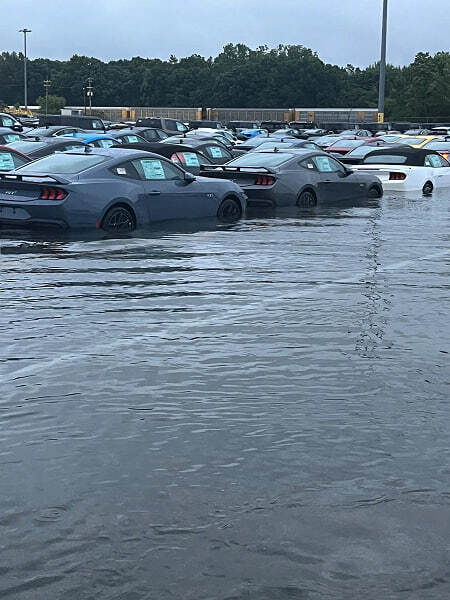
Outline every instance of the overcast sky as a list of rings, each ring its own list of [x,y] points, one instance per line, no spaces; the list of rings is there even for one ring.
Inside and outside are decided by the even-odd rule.
[[[335,64],[365,66],[379,58],[382,0],[19,0],[0,0],[0,51],[23,50],[23,36],[17,31],[25,26],[33,31],[28,37],[28,54],[30,58],[40,57],[67,59],[74,54],[94,56],[104,60],[130,58],[134,56],[167,58],[172,54],[181,57],[196,53],[206,56],[216,56],[225,44],[242,42],[253,48],[265,44],[271,47],[280,44],[301,44],[316,51],[322,60]],[[450,51],[450,10],[448,0],[389,0],[388,61],[397,65],[410,63],[418,51]]]

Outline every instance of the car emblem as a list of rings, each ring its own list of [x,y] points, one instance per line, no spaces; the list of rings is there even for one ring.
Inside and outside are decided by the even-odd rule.
[[[3,193],[7,194],[12,195],[16,193],[16,191],[7,190]]]

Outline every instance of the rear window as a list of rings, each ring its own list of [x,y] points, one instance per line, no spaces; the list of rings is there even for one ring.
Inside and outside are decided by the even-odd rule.
[[[407,156],[397,155],[383,154],[381,155],[367,156],[364,161],[365,164],[396,164],[398,165],[407,163]]]
[[[374,150],[374,146],[358,146],[352,150],[346,155],[349,157],[356,157],[361,158],[365,156]]]
[[[256,148],[258,151],[271,150],[275,148],[284,149],[293,147],[293,143],[283,142],[278,143],[274,142],[265,142],[259,145]]]
[[[29,161],[21,157],[10,152],[0,151],[0,171],[5,171],[12,170],[27,163]]]
[[[256,153],[252,153],[241,156],[227,163],[227,166],[259,167],[276,167],[295,157],[294,155],[289,153]]]
[[[107,160],[105,156],[86,154],[69,154],[60,153],[53,154],[33,162],[18,169],[21,174],[29,173],[38,174],[71,174],[78,173]]]

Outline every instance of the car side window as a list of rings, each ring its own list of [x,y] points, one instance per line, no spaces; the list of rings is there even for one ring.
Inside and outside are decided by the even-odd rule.
[[[163,160],[152,158],[144,158],[132,161],[132,163],[138,172],[141,179],[146,180],[179,180],[183,179],[183,173],[178,168]]]
[[[317,170],[315,165],[312,159],[305,159],[299,163],[301,167],[311,170],[317,171],[315,170]]]
[[[11,127],[15,124],[14,123],[13,119],[5,116],[1,117],[1,118],[3,126],[7,127]]]
[[[95,147],[99,147],[104,148],[112,147],[114,145],[114,141],[113,140],[105,139],[100,139],[88,144]]]
[[[70,145],[63,146],[61,149],[64,151],[76,150],[80,149],[80,145],[72,144],[68,144]]]
[[[318,171],[322,173],[329,172],[344,172],[344,167],[342,166],[336,161],[333,158],[325,156],[316,156],[312,158],[314,162]]]
[[[307,143],[302,146],[309,149],[317,149],[317,146],[313,143]]]
[[[435,168],[439,168],[445,166],[445,164],[443,160],[440,156],[436,155],[430,154],[425,157],[424,166]]]
[[[172,131],[178,131],[176,122],[170,121],[166,121],[166,129]]]
[[[20,157],[9,152],[0,152],[0,171],[4,171],[11,170],[22,165],[27,163],[27,160]]]
[[[157,141],[160,139],[156,131],[154,130],[148,130],[141,133],[142,137],[149,141]]]
[[[134,165],[130,162],[126,162],[119,165],[110,169],[112,173],[121,177],[129,178],[134,179],[141,179],[140,175]]]

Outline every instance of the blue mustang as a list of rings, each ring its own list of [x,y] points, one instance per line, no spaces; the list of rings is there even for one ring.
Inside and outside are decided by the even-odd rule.
[[[106,134],[88,133],[76,133],[63,136],[65,137],[72,137],[77,139],[91,146],[96,147],[103,148],[107,148],[120,143],[120,141]]]

